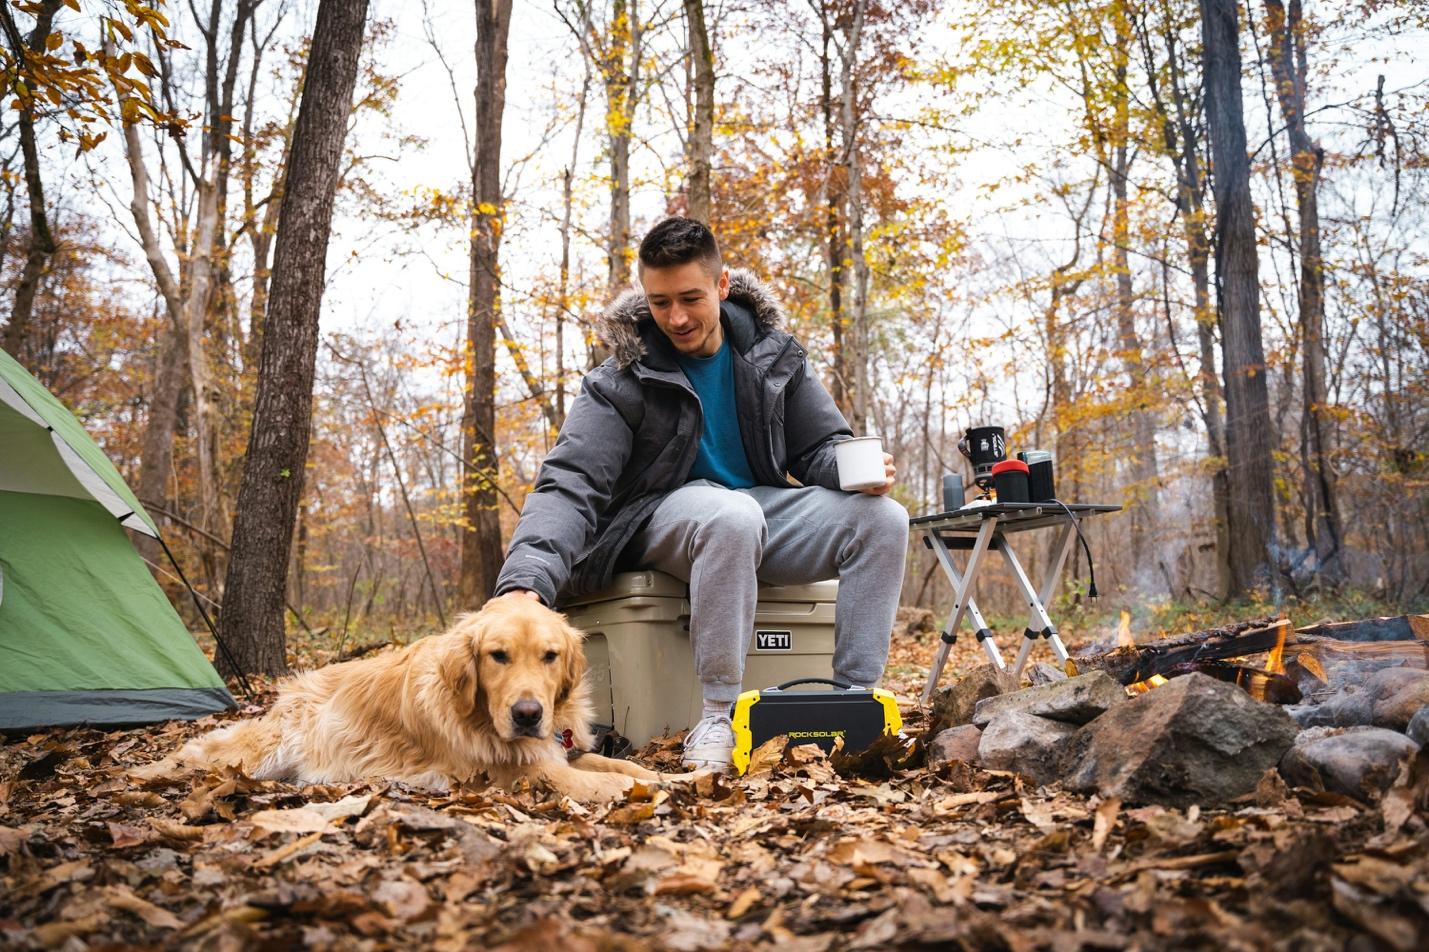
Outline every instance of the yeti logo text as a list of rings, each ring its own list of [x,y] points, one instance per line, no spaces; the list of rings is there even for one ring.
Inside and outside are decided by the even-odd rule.
[[[758,630],[756,634],[756,650],[763,651],[792,651],[792,633],[788,631],[772,631]]]

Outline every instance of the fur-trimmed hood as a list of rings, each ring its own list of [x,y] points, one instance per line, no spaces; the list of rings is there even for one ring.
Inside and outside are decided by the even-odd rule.
[[[642,331],[661,333],[656,327],[642,328],[647,322],[653,324],[644,293],[636,288],[621,293],[605,310],[596,323],[597,334],[611,352],[619,368],[624,370],[646,355],[647,350]],[[785,315],[769,289],[748,270],[736,269],[730,271],[730,286],[727,302],[743,307],[753,316],[757,336],[762,336],[773,330],[782,329]]]

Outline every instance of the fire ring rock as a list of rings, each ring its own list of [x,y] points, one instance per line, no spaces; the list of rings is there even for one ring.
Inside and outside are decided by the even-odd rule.
[[[1277,765],[1294,741],[1299,727],[1280,707],[1256,701],[1239,688],[1198,673],[1182,676],[1112,709],[1078,730],[1063,752],[1067,768],[1063,783],[1070,789],[1120,797],[1126,801],[1187,807],[1194,803],[1209,806],[1253,791],[1266,770]]]
[[[1017,711],[1079,726],[1088,722],[1115,706],[1127,702],[1126,689],[1104,671],[1094,671],[1087,674],[1018,691],[986,698],[977,702],[972,718],[973,725],[984,727],[1006,711]]]
[[[1409,738],[1421,747],[1429,743],[1429,704],[1420,707],[1408,724],[1406,732]]]
[[[1418,709],[1429,703],[1429,672],[1404,669],[1390,669],[1378,673],[1371,679],[1374,683],[1373,725],[1403,732]]]
[[[1389,729],[1373,727],[1353,727],[1344,729],[1314,728],[1302,732],[1280,763],[1280,773],[1293,785],[1344,794],[1368,802],[1376,799],[1391,786],[1399,773],[1401,761],[1415,753],[1418,747],[1410,738]]]
[[[960,761],[971,764],[977,762],[980,740],[982,731],[973,725],[963,725],[942,731],[932,738],[927,747],[927,760],[930,767],[953,761]]]
[[[1014,710],[1003,713],[991,721],[983,731],[978,745],[978,763],[985,768],[1016,771],[1042,786],[1053,782],[1059,777],[1062,748],[1078,729],[1071,725]]]
[[[931,707],[929,732],[936,734],[947,728],[969,723],[977,702],[985,698],[1016,690],[1018,686],[1011,674],[986,663],[974,668],[948,688],[940,691],[935,695]]]

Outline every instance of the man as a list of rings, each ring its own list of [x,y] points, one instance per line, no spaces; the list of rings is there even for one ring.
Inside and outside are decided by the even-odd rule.
[[[690,583],[690,635],[703,696],[703,717],[685,736],[684,760],[692,768],[729,766],[734,743],[729,708],[742,689],[744,662],[753,632],[758,582],[788,586],[839,577],[833,670],[839,680],[870,687],[881,678],[904,571],[909,521],[904,507],[886,496],[896,476],[892,458],[884,454],[887,484],[857,493],[840,492],[833,447],[852,432],[808,362],[803,347],[779,327],[783,316],[767,292],[750,274],[725,269],[714,235],[700,222],[670,217],[652,229],[639,246],[640,291],[627,291],[608,308],[600,331],[613,356],[589,373],[527,500],[497,583],[497,592],[555,603],[560,596],[605,588],[617,567],[653,567]]]

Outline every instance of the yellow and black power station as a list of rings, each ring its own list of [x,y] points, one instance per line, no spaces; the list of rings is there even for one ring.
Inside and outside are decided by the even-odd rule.
[[[832,752],[836,738],[843,738],[843,749],[850,752],[866,748],[883,734],[898,734],[903,727],[896,699],[889,691],[855,687],[824,678],[801,678],[762,690],[745,691],[736,701],[732,718],[735,740],[732,761],[741,776],[748,770],[752,752],[775,736],[786,735],[791,745],[814,743]],[[805,684],[828,685],[827,689],[793,691],[788,689]]]

